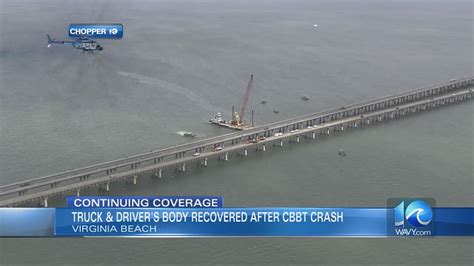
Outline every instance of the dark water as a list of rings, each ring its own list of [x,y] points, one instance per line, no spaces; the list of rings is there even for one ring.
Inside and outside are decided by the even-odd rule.
[[[170,1],[103,1],[93,2],[65,1],[22,1],[0,0],[0,183],[4,184],[156,149],[188,141],[175,133],[182,130],[193,131],[203,138],[229,132],[203,123],[218,111],[230,115],[230,105],[240,105],[249,74],[256,75],[251,103],[256,113],[256,122],[260,124],[468,75],[473,74],[472,5],[470,1]],[[439,206],[474,206],[473,185],[473,104],[469,102],[320,140],[316,143],[303,143],[225,163],[214,162],[206,169],[192,169],[184,174],[166,173],[163,179],[142,178],[136,186],[119,183],[112,185],[111,195],[159,195],[210,194],[223,195],[226,206],[383,206],[388,197],[434,197]],[[308,263],[394,263],[409,264],[413,263],[472,264],[473,238],[399,239],[253,238],[223,239],[0,239],[0,264],[19,263],[109,263],[113,264],[156,263]],[[65,38],[67,25],[74,22],[116,22],[125,24],[125,38],[120,41],[103,41],[104,54],[84,55],[70,47],[45,48],[47,33],[58,39]],[[343,147],[348,156],[339,159],[336,152]],[[65,199],[59,198],[51,202],[56,206],[62,206]],[[301,102],[300,96],[308,96],[311,101]],[[269,102],[265,105],[259,105],[261,98]],[[97,194],[96,189],[82,193]]]

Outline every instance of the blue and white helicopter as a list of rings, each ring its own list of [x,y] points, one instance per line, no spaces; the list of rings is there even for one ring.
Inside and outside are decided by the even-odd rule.
[[[63,40],[59,41],[55,39],[53,39],[48,35],[47,34],[48,42],[47,47],[49,48],[54,44],[70,44],[74,47],[73,48],[82,50],[84,54],[84,52],[89,52],[93,53],[95,51],[102,51],[103,47],[93,39],[89,37],[85,36],[81,36],[70,40]]]

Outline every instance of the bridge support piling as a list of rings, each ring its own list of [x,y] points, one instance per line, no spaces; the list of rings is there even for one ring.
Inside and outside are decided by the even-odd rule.
[[[106,187],[105,188],[106,192],[109,192],[110,190],[110,188],[109,183],[106,183]]]
[[[137,184],[137,176],[136,174],[133,178],[133,182],[132,180],[134,186],[135,185]]]
[[[76,196],[79,197],[80,195],[80,190],[79,188],[76,192]]]
[[[47,197],[43,199],[43,207],[47,208],[48,206],[48,198]]]
[[[208,158],[205,158],[203,162],[203,166],[207,167],[208,165]]]
[[[246,156],[248,156],[248,150],[246,149],[244,149],[243,155]]]
[[[230,153],[226,152],[224,158],[225,161],[228,161],[229,154]]]
[[[159,170],[152,175],[155,177],[162,178],[162,169],[158,169]]]
[[[186,170],[186,163],[183,163],[181,169],[182,172],[185,172]]]
[[[266,151],[266,147],[264,143],[262,146],[262,151],[265,152]]]
[[[312,139],[315,139],[316,137],[316,133],[314,132],[312,132]]]
[[[299,143],[300,141],[300,136],[296,136],[296,143]]]

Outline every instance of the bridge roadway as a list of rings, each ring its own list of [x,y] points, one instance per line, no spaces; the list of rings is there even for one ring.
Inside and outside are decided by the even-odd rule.
[[[18,182],[6,185],[0,186],[0,206],[12,206],[28,202],[42,200],[47,206],[47,198],[56,195],[73,192],[79,193],[80,189],[99,185],[108,191],[110,182],[126,179],[130,179],[135,184],[139,175],[151,173],[161,178],[163,169],[175,167],[181,171],[186,171],[186,163],[197,161],[206,166],[209,158],[217,157],[224,160],[228,160],[230,152],[243,151],[246,156],[248,149],[255,146],[259,150],[266,150],[265,144],[271,142],[276,146],[283,146],[283,140],[289,139],[294,142],[300,142],[300,136],[308,137],[309,133],[313,139],[322,134],[329,134],[333,131],[342,131],[346,128],[351,128],[374,121],[394,118],[409,113],[420,111],[448,103],[452,103],[472,98],[472,87],[474,83],[474,77],[453,79],[448,82],[408,91],[325,111],[272,123],[247,130],[223,135],[138,155],[52,175]],[[256,143],[248,143],[248,140],[259,136],[266,138]],[[219,151],[213,150],[217,146],[224,147]],[[274,133],[283,133],[275,137]]]

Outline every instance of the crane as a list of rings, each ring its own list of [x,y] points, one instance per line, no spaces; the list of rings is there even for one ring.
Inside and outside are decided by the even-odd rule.
[[[241,108],[239,113],[235,112],[234,114],[234,118],[232,122],[233,124],[237,125],[241,125],[242,123],[246,108],[250,95],[251,90],[253,85],[253,79],[254,75],[252,74],[251,73],[250,79],[247,86]]]

